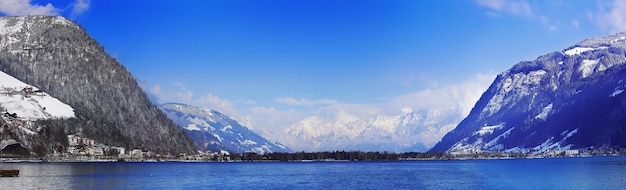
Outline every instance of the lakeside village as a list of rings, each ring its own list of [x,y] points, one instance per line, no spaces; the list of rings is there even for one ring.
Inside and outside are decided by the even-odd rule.
[[[230,162],[253,161],[289,161],[304,162],[323,161],[327,162],[336,161],[387,161],[410,160],[455,160],[478,159],[542,158],[570,157],[609,156],[626,155],[626,148],[621,149],[606,147],[591,148],[578,150],[570,150],[548,149],[542,152],[527,153],[517,152],[483,152],[479,151],[456,153],[430,153],[414,152],[400,153],[386,152],[340,151],[308,152],[282,153],[271,153],[259,154],[252,152],[237,154],[224,151],[219,152],[201,151],[194,155],[181,154],[175,155],[162,155],[149,150],[137,148],[129,149],[123,147],[111,146],[101,143],[89,138],[83,137],[79,134],[69,134],[67,138],[67,146],[56,147],[54,153],[41,157],[37,157],[19,144],[15,144],[4,149],[5,153],[2,161],[9,162],[115,162],[119,161],[128,162],[161,162],[166,161],[189,162]],[[0,140],[5,143],[9,141],[17,143],[16,139],[28,139],[24,143],[37,138],[32,138],[42,131],[42,128],[34,125],[34,120],[21,117],[16,113],[3,109],[0,115]],[[20,91],[9,89],[3,90],[11,95],[18,94],[26,98],[33,96],[45,96],[43,92],[35,90],[31,87],[27,87]]]
[[[75,135],[68,135],[68,147],[64,150],[60,150],[51,155],[47,155],[45,158],[25,159],[14,159],[8,161],[19,162],[137,162],[274,162],[323,162],[346,161],[391,161],[414,160],[460,160],[483,159],[503,159],[526,158],[549,158],[572,157],[609,156],[615,156],[626,155],[626,149],[603,148],[583,150],[552,150],[537,154],[510,152],[506,153],[502,152],[479,152],[460,154],[462,153],[433,153],[411,152],[404,153],[382,152],[342,151],[308,152],[282,153],[272,153],[258,154],[253,152],[249,152],[241,154],[230,153],[225,151],[221,152],[199,152],[195,155],[188,155],[184,154],[174,155],[163,155],[154,153],[150,150],[138,149],[128,150],[122,147],[109,146],[99,143],[92,139],[82,137]]]
[[[34,141],[38,140],[37,136],[45,129],[35,124],[37,119],[52,117],[47,113],[46,108],[37,103],[34,97],[43,97],[47,95],[41,90],[29,86],[23,87],[8,87],[2,86],[0,96],[0,100],[4,99],[12,109],[26,109],[23,107],[33,107],[32,110],[27,110],[27,115],[21,115],[12,110],[0,106],[0,141],[8,146],[3,149],[4,153],[4,161],[11,162],[39,162],[46,161],[69,162],[98,161],[148,161],[171,160],[197,160],[228,161],[230,153],[226,152],[199,152],[195,155],[188,155],[184,154],[174,155],[161,155],[148,150],[139,148],[129,149],[122,147],[110,146],[82,136],[80,133],[67,135],[67,145],[56,145],[54,153],[41,158],[32,152],[45,152],[42,147],[33,147]],[[29,147],[34,150],[29,150],[23,147]],[[33,149],[43,149],[39,151]],[[19,143],[17,139],[21,139]]]
[[[197,155],[178,154],[180,155],[161,155],[149,150],[137,148],[129,150],[123,147],[111,146],[98,142],[92,139],[80,136],[80,134],[67,135],[67,147],[62,146],[56,148],[53,154],[49,154],[42,158],[34,155],[17,143],[4,149],[5,152],[4,157],[4,162],[114,162],[118,161],[137,162],[180,161],[230,161],[230,152],[203,152],[199,151]],[[38,131],[42,131],[40,127],[35,127],[33,121],[28,120],[18,117],[15,113],[3,112],[1,115],[2,128],[0,132],[11,132],[12,136],[36,135]],[[13,139],[7,139],[11,141],[18,142]]]

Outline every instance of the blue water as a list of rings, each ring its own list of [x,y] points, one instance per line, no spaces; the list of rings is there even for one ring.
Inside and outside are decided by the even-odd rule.
[[[245,188],[268,189],[622,189],[626,187],[626,157],[592,157],[586,158],[483,160],[435,161],[362,162],[292,163],[33,163],[3,164],[4,168],[11,167],[21,170],[20,176],[12,178],[0,178],[0,189],[238,189]]]

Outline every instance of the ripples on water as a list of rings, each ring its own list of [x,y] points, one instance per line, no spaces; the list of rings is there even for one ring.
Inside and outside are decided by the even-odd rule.
[[[5,168],[9,167],[20,169],[20,177],[0,178],[0,189],[225,189],[246,188],[269,189],[620,189],[626,187],[626,157],[598,157],[592,158],[526,159],[496,160],[430,161],[376,162],[285,163],[35,163],[3,164]]]

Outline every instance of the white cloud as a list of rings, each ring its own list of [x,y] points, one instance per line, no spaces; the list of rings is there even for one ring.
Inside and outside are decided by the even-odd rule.
[[[150,88],[148,90],[149,93],[158,99],[159,102],[174,102],[187,103],[191,103],[193,96],[193,92],[192,92],[188,90],[183,86],[174,84],[178,89],[174,91],[172,90],[164,91],[161,86],[162,85],[157,84]]]
[[[458,108],[463,115],[468,115],[476,102],[491,83],[496,76],[490,75],[484,75],[478,74],[473,78],[458,84],[449,85],[438,88],[428,89],[423,90],[399,96],[390,100],[385,103],[386,111],[387,112],[395,110],[400,110],[407,107],[414,110],[431,109],[437,109]]]
[[[498,11],[502,9],[504,2],[504,0],[476,0],[475,2],[479,5],[493,9]]]
[[[153,86],[146,91],[157,98],[158,103],[166,103],[170,102],[179,103],[183,103],[195,106],[204,109],[212,109],[223,113],[233,118],[243,125],[245,126],[252,127],[252,118],[249,116],[242,116],[234,104],[230,100],[221,98],[213,94],[209,93],[203,96],[195,97],[193,92],[187,89],[186,85],[180,82],[176,82],[171,84],[170,88],[164,88],[158,84]],[[247,105],[253,105],[257,103],[251,100],[237,102]]]
[[[181,100],[183,102],[189,102],[191,101],[193,97],[193,93],[190,91],[186,91],[184,92],[176,92],[175,97],[177,99]]]
[[[509,14],[520,16],[526,16],[530,17],[533,16],[533,11],[527,1],[523,0],[475,0],[476,3],[480,6],[485,7],[498,12],[503,12]],[[489,13],[492,14],[494,13]]]
[[[247,105],[256,105],[257,103],[255,101],[251,100],[240,100],[236,102],[241,103]]]
[[[31,0],[2,0],[0,3],[0,13],[11,16],[32,15],[59,15],[60,10],[56,8],[51,4],[49,3],[44,6],[40,5],[31,4]]]
[[[71,17],[75,17],[83,13],[89,9],[91,2],[91,0],[76,0],[72,5]]]
[[[460,111],[464,115],[468,115],[476,102],[491,83],[496,75],[483,75],[479,74],[474,77],[466,81],[456,84],[448,85],[441,87],[422,90],[415,92],[402,95],[375,103],[364,104],[354,103],[346,103],[336,100],[331,100],[327,99],[319,100],[298,99],[290,97],[283,97],[274,99],[274,101],[283,104],[299,106],[310,106],[303,109],[281,109],[274,107],[265,107],[257,106],[250,109],[250,115],[259,121],[264,120],[263,124],[256,126],[264,126],[268,124],[272,129],[285,128],[306,117],[315,116],[330,119],[335,118],[343,113],[348,113],[363,119],[369,119],[384,115],[398,115],[407,110],[455,109]],[[316,104],[318,107],[311,107]]]
[[[255,131],[264,133],[262,134],[271,136],[264,136],[264,137],[275,140],[279,137],[277,132],[282,130],[299,121],[306,117],[305,113],[294,109],[279,109],[275,107],[253,106],[246,110],[242,110],[246,117],[243,117],[248,124],[247,126],[251,126]]]
[[[528,0],[474,0],[475,4],[486,9],[486,15],[499,18],[503,15],[509,15],[527,18],[531,20],[537,21],[543,25],[547,30],[552,32],[562,30],[567,24],[576,29],[580,29],[582,20],[586,17],[590,22],[596,25],[603,30],[607,30],[611,32],[617,32],[626,31],[626,5],[626,1],[622,0],[612,0],[593,2],[570,2],[564,3],[559,1],[548,3],[533,1],[531,5]],[[588,8],[593,6],[594,4],[598,6],[596,10],[589,10]],[[568,13],[580,13],[571,15]]]
[[[363,118],[375,117],[383,114],[381,104],[370,104],[346,103],[336,100],[327,99],[315,100],[310,100],[302,98],[298,99],[290,97],[283,97],[279,98],[275,98],[274,101],[283,104],[295,106],[308,106],[305,108],[296,110],[294,109],[286,109],[282,110],[272,107],[268,110],[266,107],[266,113],[271,111],[273,119],[272,119],[275,124],[280,124],[285,127],[289,126],[298,121],[312,115],[328,118],[334,118],[342,114],[349,113],[358,117]],[[280,119],[288,119],[290,122],[281,122]],[[261,109],[257,109],[253,112],[259,113]],[[300,118],[295,120],[292,118]]]
[[[154,95],[157,95],[162,94],[160,85],[155,85],[151,88],[150,88],[149,92]]]
[[[228,99],[224,99],[220,98],[217,96],[210,93],[206,95],[193,100],[193,104],[200,107],[204,107],[217,110],[218,111],[230,116],[234,118],[241,118],[238,111],[234,108],[233,104]]]
[[[288,105],[299,106],[307,106],[324,105],[328,105],[337,103],[337,101],[333,100],[324,99],[322,100],[318,100],[298,99],[291,97],[281,97],[279,98],[275,98],[274,101],[280,103]]]
[[[326,111],[330,116],[336,117],[347,114],[355,116],[361,118],[372,118],[381,115],[388,114],[383,112],[382,105],[380,104],[358,104],[350,103],[352,104],[346,103],[337,103],[327,107],[322,111]]]
[[[305,115],[298,111],[294,109],[278,109],[274,107],[255,106],[249,109],[251,115],[256,115],[255,119],[257,122],[261,122],[268,127],[276,126],[279,127],[286,127],[295,122],[305,117]]]
[[[549,25],[548,28],[549,31],[554,32],[558,31],[558,27],[554,25]]]
[[[566,28],[571,28],[579,29],[581,25],[580,20],[585,18],[585,14],[583,13],[587,12],[587,16],[592,15],[593,17],[593,13],[584,9],[588,7],[587,2],[571,2],[553,1],[547,2],[527,0],[474,0],[475,4],[482,8],[486,9],[485,14],[491,17],[497,18],[501,18],[505,16],[511,16],[525,18],[529,21],[539,22],[546,30],[550,32],[567,31]],[[613,12],[617,14],[622,14],[622,8],[615,8],[611,5],[606,7],[612,7]]]
[[[579,29],[580,25],[578,20],[573,19],[572,21],[571,19],[571,24],[577,29]]]
[[[597,25],[603,29],[607,29],[613,32],[626,31],[626,1],[619,0],[615,0],[607,4],[599,4],[599,10],[595,16],[592,14],[588,14],[588,17],[594,21]]]

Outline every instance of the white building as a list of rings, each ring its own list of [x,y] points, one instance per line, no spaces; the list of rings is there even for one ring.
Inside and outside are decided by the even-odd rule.
[[[579,155],[579,151],[577,150],[565,150],[565,154],[566,156],[570,156]]]
[[[131,157],[134,158],[143,158],[143,151],[140,149],[133,149],[130,153]]]
[[[69,146],[76,146],[80,144],[82,139],[82,138],[79,137],[74,135],[67,135],[68,141]]]
[[[122,155],[126,154],[125,149],[126,148],[120,147],[110,147],[110,149],[114,149],[117,150],[118,154],[118,155]]]

